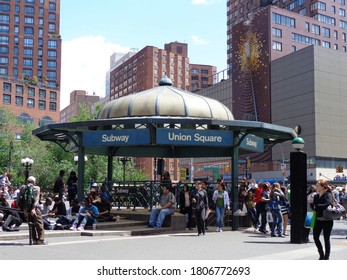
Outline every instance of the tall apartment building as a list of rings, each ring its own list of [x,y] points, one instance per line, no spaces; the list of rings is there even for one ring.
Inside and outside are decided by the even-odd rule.
[[[299,2],[285,3],[283,8],[270,5],[263,7],[246,21],[238,23],[232,27],[232,43],[231,47],[233,51],[232,61],[232,74],[234,78],[233,89],[233,114],[236,119],[258,120],[271,123],[271,108],[270,103],[271,99],[270,72],[272,61],[313,44],[343,52],[347,50],[346,36],[347,30],[347,21],[343,21],[345,8],[344,4],[331,1],[325,3],[317,1],[309,3],[301,1],[300,10],[297,6]]]
[[[228,105],[234,115],[235,119],[255,120],[293,127],[301,123],[303,129],[303,136],[308,145],[307,149],[310,163],[310,178],[317,178],[319,172],[333,172],[333,166],[337,164],[345,165],[344,152],[328,152],[324,154],[313,150],[320,145],[320,150],[329,150],[329,145],[321,145],[326,142],[326,138],[332,138],[331,129],[324,124],[324,138],[321,133],[315,134],[312,124],[320,124],[325,120],[315,115],[306,113],[318,107],[304,107],[312,100],[317,100],[325,95],[329,104],[336,101],[336,96],[343,96],[344,72],[337,74],[337,69],[343,69],[342,62],[347,58],[346,49],[347,18],[345,12],[347,8],[345,0],[318,1],[300,0],[267,1],[257,0],[250,1],[230,0],[227,4],[228,67],[232,78],[228,86],[233,88],[227,93],[230,99],[226,103],[224,92],[218,89],[224,85],[222,83],[200,92],[204,95],[214,94],[212,96]],[[252,165],[257,163],[256,172],[274,170],[272,174],[280,174],[281,159],[287,159],[292,148],[289,143],[276,146],[264,153],[251,155]],[[332,58],[331,65],[323,64],[320,55],[324,53],[318,49],[326,49]],[[325,82],[313,78],[317,74],[311,75],[313,70],[326,71]],[[332,114],[338,114],[344,120],[342,107],[345,102],[341,100],[339,107]],[[329,142],[346,138],[340,133],[332,133],[336,137]],[[311,44],[319,48],[308,48]],[[211,159],[212,164],[219,159]],[[323,104],[319,99],[319,107]],[[308,119],[314,115],[316,119]],[[307,55],[311,60],[304,59]],[[336,61],[342,61],[335,66]],[[324,84],[324,95],[322,89]],[[342,146],[338,143],[336,147]],[[327,169],[322,168],[323,164]]]
[[[38,126],[60,121],[60,101],[61,57],[60,16],[60,0],[9,0],[0,2],[0,97],[1,103],[0,107],[6,107],[20,119],[25,122],[32,122]]]

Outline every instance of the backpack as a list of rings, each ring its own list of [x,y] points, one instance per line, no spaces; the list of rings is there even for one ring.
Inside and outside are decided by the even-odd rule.
[[[24,211],[29,212],[34,208],[35,200],[35,196],[33,188],[33,185],[26,185],[24,189],[24,191],[19,192],[20,197],[19,198],[18,203],[18,207]]]

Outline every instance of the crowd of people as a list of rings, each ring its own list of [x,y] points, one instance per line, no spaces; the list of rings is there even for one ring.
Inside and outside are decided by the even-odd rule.
[[[36,185],[36,178],[32,176],[28,177],[27,182],[11,194],[8,190],[11,185],[6,170],[0,178],[0,207],[0,231],[18,231],[20,225],[26,221],[29,225],[33,242],[36,245],[44,245],[48,243],[44,240],[45,230],[60,229],[83,230],[87,226],[91,226],[95,229],[96,222],[115,221],[118,219],[111,214],[111,205],[110,198],[106,191],[104,186],[97,187],[97,184],[88,190],[84,201],[78,203],[77,194],[77,177],[75,171],[71,171],[67,179],[65,179],[66,170],[61,170],[53,185],[53,193],[49,194],[41,192],[41,188]],[[7,201],[12,198],[12,205]],[[66,199],[65,193],[68,194]]]
[[[115,221],[116,219],[111,213],[111,206],[110,197],[103,186],[99,187],[96,183],[91,186],[86,194],[84,201],[79,203],[77,199],[77,183],[78,179],[75,171],[71,171],[67,179],[65,179],[66,172],[62,169],[54,182],[53,195],[43,196],[34,176],[30,176],[25,184],[16,191],[11,193],[10,189],[11,183],[5,170],[0,177],[0,230],[9,231],[17,231],[23,222],[28,222],[34,244],[45,245],[45,230],[52,229],[66,229],[83,231],[88,225],[96,229],[96,222]],[[184,183],[182,191],[178,192],[179,198],[177,202],[169,175],[167,171],[161,182],[162,194],[156,206],[152,211],[149,220],[148,227],[162,228],[165,217],[174,214],[178,203],[180,213],[185,215],[186,228],[192,230],[196,227],[198,236],[206,235],[208,217],[215,214],[215,222],[216,232],[223,232],[226,211],[230,211],[231,195],[226,188],[226,184],[219,178],[215,185],[204,181],[196,181],[194,187]],[[279,183],[257,182],[253,179],[247,180],[243,178],[237,189],[238,193],[238,211],[246,212],[255,230],[263,234],[268,234],[272,237],[286,237],[291,211],[287,187]],[[315,211],[317,215],[317,220],[313,230],[313,238],[319,254],[319,259],[329,259],[331,250],[330,237],[333,226],[333,220],[327,220],[323,218],[323,212],[328,206],[338,202],[347,207],[347,194],[344,188],[339,190],[333,186],[329,186],[326,180],[318,180],[316,185],[309,186],[307,190],[307,212]],[[306,240],[308,243],[310,229],[306,229]],[[323,233],[324,245],[320,241],[320,234]],[[12,205],[8,203],[8,198],[14,198]],[[68,204],[64,202],[66,191]],[[23,197],[31,199],[23,203]]]

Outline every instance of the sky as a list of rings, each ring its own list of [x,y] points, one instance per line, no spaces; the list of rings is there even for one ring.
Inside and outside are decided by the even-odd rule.
[[[69,105],[70,93],[75,90],[85,90],[90,95],[94,93],[100,97],[105,97],[105,81],[106,73],[110,67],[110,56],[115,52],[127,52],[133,49],[140,50],[147,46],[154,46],[164,50],[164,44],[176,41],[188,44],[188,55],[190,59],[190,63],[212,65],[217,66],[217,71],[221,71],[227,68],[226,4],[227,0],[134,0],[130,1],[122,0],[61,0],[60,23],[60,32],[62,39],[61,106],[61,110]]]

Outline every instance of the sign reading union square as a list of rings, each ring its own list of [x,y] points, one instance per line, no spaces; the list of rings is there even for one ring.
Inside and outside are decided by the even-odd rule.
[[[156,144],[202,146],[210,146],[229,147],[233,145],[233,131],[203,130],[194,130],[162,129],[157,129],[156,134]],[[128,129],[124,130],[98,131],[84,133],[83,138],[83,142],[85,146],[109,146],[144,145],[151,144],[150,139],[150,133],[149,129]],[[241,148],[255,152],[263,152],[264,148],[264,144],[263,139],[249,134],[241,143]]]

